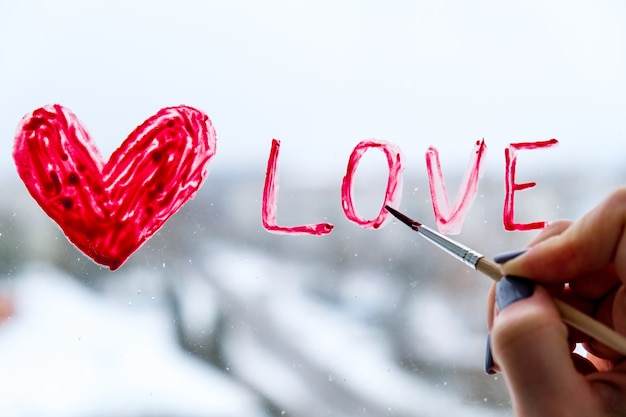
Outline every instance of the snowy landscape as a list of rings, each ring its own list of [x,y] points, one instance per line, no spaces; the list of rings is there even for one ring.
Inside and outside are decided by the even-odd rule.
[[[486,333],[484,304],[490,281],[449,258],[403,226],[390,220],[381,230],[365,230],[340,218],[340,208],[327,203],[336,191],[330,186],[313,190],[283,187],[282,212],[310,219],[325,211],[335,218],[336,228],[328,237],[270,235],[260,227],[260,193],[262,182],[257,178],[214,177],[207,188],[177,214],[119,270],[111,273],[80,254],[32,201],[20,184],[6,184],[15,198],[3,201],[0,226],[3,315],[0,328],[1,414],[19,416],[351,416],[509,416],[510,405],[501,376],[486,376],[482,369]],[[531,236],[527,233],[504,232],[500,218],[502,190],[486,178],[459,240],[488,254],[523,245]],[[548,218],[574,216],[583,208],[555,209],[554,200],[573,201],[564,189],[556,190],[548,174],[536,191],[528,191],[534,206],[533,216]],[[427,197],[418,205],[411,196],[405,196],[407,211],[432,216]],[[356,190],[359,203],[366,210],[378,197],[365,189]],[[319,207],[307,209],[301,196],[306,193],[317,194]],[[612,185],[606,181],[596,192]]]
[[[403,153],[402,200],[395,207],[425,224],[436,227],[424,156],[431,145],[439,150],[450,202],[454,202],[474,144],[482,140],[488,149],[478,191],[456,240],[489,256],[526,245],[539,231],[509,232],[502,226],[508,166],[504,151],[513,143],[558,140],[558,147],[520,151],[513,183],[536,182],[536,186],[516,192],[515,220],[520,223],[577,218],[626,181],[624,123],[626,88],[626,7],[624,2],[499,2],[421,1],[153,0],[1,0],[0,9],[0,417],[193,417],[512,416],[511,405],[502,375],[487,376],[483,370],[486,336],[486,299],[491,282],[425,241],[404,225],[390,219],[379,229],[365,229],[348,220],[342,209],[341,184],[351,152],[360,141],[375,139],[393,144]],[[139,124],[166,106],[188,105],[208,114],[217,134],[216,153],[208,165],[209,175],[197,194],[115,272],[96,264],[74,247],[28,193],[19,178],[12,152],[16,129],[25,114],[55,102],[75,112],[105,160]],[[327,236],[273,235],[261,226],[262,195],[272,139],[279,139],[277,224],[287,226],[326,222],[335,226]],[[382,206],[388,171],[382,152],[366,152],[353,179],[354,205],[363,218],[376,218]]]

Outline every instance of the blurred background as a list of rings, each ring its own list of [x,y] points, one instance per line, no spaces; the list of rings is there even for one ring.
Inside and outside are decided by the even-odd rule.
[[[486,170],[458,240],[490,256],[526,244],[537,232],[506,232],[503,225],[505,150],[509,143],[559,139],[559,147],[518,153],[517,182],[537,181],[537,186],[516,194],[516,219],[519,223],[578,217],[626,180],[623,114],[626,109],[624,5],[618,2],[531,1],[513,4],[499,2],[345,1],[66,1],[6,0],[0,3],[0,278],[0,414],[15,416],[510,416],[510,404],[502,377],[483,374],[487,279],[448,257],[400,224],[390,221],[380,230],[365,230],[346,220],[341,208],[341,183],[351,151],[361,139],[388,140],[402,148],[405,162],[401,210],[427,224],[435,225],[424,160],[427,147],[437,146],[452,202],[476,139],[486,139]],[[207,112],[218,133],[217,155],[209,163],[209,176],[197,195],[115,273],[97,265],[76,250],[28,194],[16,173],[10,153],[16,126],[23,115],[48,103],[60,103],[78,114],[105,156],[110,154],[134,128],[160,108],[184,103]],[[322,237],[273,235],[261,227],[261,201],[264,177],[272,138],[280,138],[278,223],[286,226],[326,221],[336,225],[331,234]],[[376,217],[383,200],[388,168],[381,152],[371,151],[364,155],[354,180],[355,206],[363,217]]]

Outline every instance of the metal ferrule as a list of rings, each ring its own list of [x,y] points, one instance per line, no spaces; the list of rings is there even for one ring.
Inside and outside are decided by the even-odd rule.
[[[474,269],[476,269],[477,261],[484,256],[483,255],[435,231],[424,225],[419,225],[416,229],[421,235],[429,240],[433,243]]]

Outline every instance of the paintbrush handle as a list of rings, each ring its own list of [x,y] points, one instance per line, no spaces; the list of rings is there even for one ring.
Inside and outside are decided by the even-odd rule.
[[[499,265],[496,263],[491,261],[484,257],[481,257],[475,265],[475,269],[490,277],[495,281],[499,281],[503,275]]]
[[[554,303],[559,311],[564,322],[579,330],[617,352],[626,356],[626,338],[609,327],[585,314],[568,304],[558,299],[553,299]]]
[[[610,348],[626,356],[626,338],[602,323],[585,314],[568,304],[555,298],[554,302],[564,322],[569,325],[579,330]],[[476,269],[496,281],[498,281],[503,276],[499,265],[483,257],[476,264]]]

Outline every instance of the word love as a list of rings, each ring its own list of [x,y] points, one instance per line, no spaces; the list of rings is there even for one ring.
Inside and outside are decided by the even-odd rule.
[[[49,105],[34,111],[23,118],[18,127],[14,143],[13,156],[18,173],[32,196],[42,208],[61,228],[71,242],[94,261],[116,270],[186,202],[194,196],[207,176],[207,164],[215,153],[216,143],[215,131],[208,117],[197,109],[184,106],[164,108],[135,129],[106,163],[85,129],[72,112],[59,105]]]
[[[17,128],[13,151],[17,172],[31,195],[48,215],[57,223],[68,238],[76,247],[96,262],[116,270],[177,211],[197,193],[207,176],[207,165],[216,152],[216,134],[208,116],[195,108],[182,106],[164,108],[137,127],[113,153],[108,161],[104,160],[84,127],[70,110],[59,105],[48,105],[24,116]],[[363,227],[376,228],[381,226],[388,214],[382,207],[399,203],[401,189],[402,157],[398,147],[385,141],[369,140],[358,143],[350,156],[342,187],[342,206],[347,219]],[[459,232],[466,214],[472,205],[483,170],[483,157],[487,148],[483,140],[476,143],[455,204],[450,206],[436,148],[429,148],[426,158],[432,201],[438,228],[445,233]],[[370,149],[378,149],[386,155],[389,171],[385,198],[378,217],[366,220],[358,214],[353,204],[352,183],[362,155]],[[273,139],[263,193],[262,224],[269,231],[275,233],[324,235],[332,232],[333,224],[325,223],[288,227],[276,225],[277,183],[276,175],[280,141]],[[515,183],[516,152],[523,149],[534,149],[556,145],[557,140],[511,144],[506,150],[506,194],[503,224],[507,230],[526,230],[544,227],[546,222],[519,224],[514,222],[514,198],[517,191],[532,187],[535,183]]]
[[[343,179],[341,191],[342,199],[342,206],[345,216],[351,221],[365,228],[379,228],[388,217],[388,212],[383,208],[387,205],[394,207],[400,199],[403,163],[399,147],[387,142],[376,140],[367,140],[359,143],[354,149],[349,159],[346,174]],[[460,233],[465,218],[476,196],[479,182],[484,172],[484,157],[487,149],[484,139],[476,142],[458,192],[454,205],[450,204],[437,149],[429,146],[426,155],[426,162],[431,198],[438,229],[445,234]],[[353,204],[352,181],[363,153],[371,149],[378,149],[385,154],[389,169],[387,185],[383,203],[377,217],[373,219],[365,219],[358,214]],[[551,147],[559,144],[555,138],[545,141],[517,143],[511,143],[505,150],[505,198],[503,214],[503,223],[506,230],[513,231],[540,229],[546,226],[547,222],[518,223],[514,221],[515,193],[536,186],[534,182],[516,183],[517,152],[521,150],[530,150]],[[276,224],[277,203],[277,164],[281,142],[274,138],[270,151],[263,195],[262,222],[265,229],[273,233],[323,235],[330,234],[334,226],[329,223],[321,223],[287,227]]]

